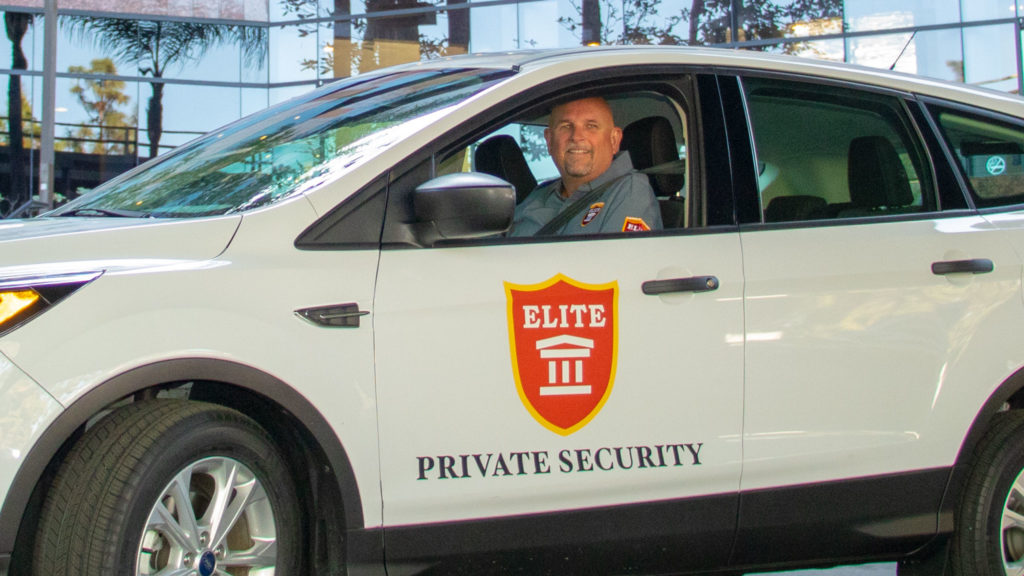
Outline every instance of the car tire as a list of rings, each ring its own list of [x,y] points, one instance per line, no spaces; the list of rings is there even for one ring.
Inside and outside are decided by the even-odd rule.
[[[964,489],[956,518],[956,528],[951,542],[950,561],[947,572],[953,576],[1002,576],[1024,573],[1024,413],[1014,411],[996,414],[991,426],[979,444]]]
[[[301,530],[296,494],[288,469],[275,443],[259,425],[239,412],[216,405],[179,400],[152,400],[126,406],[101,419],[74,445],[57,475],[41,511],[33,563],[33,574],[50,576],[151,575],[165,568],[189,568],[204,576],[229,568],[232,574],[264,573],[257,569],[272,566],[275,576],[294,576],[302,571]]]

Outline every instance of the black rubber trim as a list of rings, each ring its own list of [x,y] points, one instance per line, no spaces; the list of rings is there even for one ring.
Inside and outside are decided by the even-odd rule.
[[[211,381],[222,382],[250,390],[268,398],[298,418],[304,424],[323,450],[336,476],[344,502],[345,524],[350,530],[363,527],[362,505],[354,473],[344,448],[326,420],[303,396],[281,380],[249,366],[223,360],[199,358],[163,361],[130,370],[95,387],[66,409],[43,433],[17,472],[0,511],[0,554],[7,554],[13,551],[15,540],[28,500],[45,467],[66,441],[90,418],[106,406],[137,391],[162,383],[197,381]]]
[[[935,538],[939,528],[940,503],[951,469],[937,468],[906,473],[755,491],[747,494],[726,494],[551,513],[434,524],[384,528],[389,573],[407,575],[490,574],[558,574],[562,576],[601,574],[656,574],[711,570],[760,571],[874,561],[905,559]],[[734,547],[734,529],[739,529]]]
[[[741,495],[737,544],[732,560],[733,567],[758,568],[778,564],[804,565],[825,564],[838,560],[871,560],[894,559],[911,554],[932,540],[939,531],[939,509],[952,469],[943,467],[899,474],[748,492]]]
[[[657,295],[671,293],[682,293],[687,292],[694,293],[712,291],[717,290],[719,286],[719,281],[717,277],[713,276],[699,276],[695,277],[654,280],[643,282],[641,287],[644,295]]]
[[[990,273],[994,271],[994,264],[990,259],[981,258],[975,259],[933,262],[931,268],[932,273],[936,275],[942,275],[962,273],[968,273],[977,274]]]
[[[735,493],[705,497],[471,521],[385,528],[385,537],[389,574],[447,575],[456,574],[488,575],[495,574],[556,574],[560,576],[604,574],[663,574],[720,567],[727,561],[734,531],[738,498]]]

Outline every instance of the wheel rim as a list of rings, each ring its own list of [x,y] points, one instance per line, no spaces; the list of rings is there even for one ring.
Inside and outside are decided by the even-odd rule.
[[[188,575],[209,576],[273,576],[276,559],[276,525],[272,509],[264,487],[252,471],[242,463],[227,457],[214,457],[196,461],[178,472],[165,488],[150,512],[139,548],[136,575],[184,576]]]
[[[1010,576],[1024,576],[1024,469],[1015,478],[1003,507],[1000,536],[1001,549],[1005,575]]]

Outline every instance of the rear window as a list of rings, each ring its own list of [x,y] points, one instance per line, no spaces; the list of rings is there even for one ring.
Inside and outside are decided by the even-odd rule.
[[[1024,203],[1024,134],[1024,128],[1018,125],[960,111],[940,108],[933,112],[947,142],[956,155],[963,170],[976,206],[981,208],[1020,204]]]

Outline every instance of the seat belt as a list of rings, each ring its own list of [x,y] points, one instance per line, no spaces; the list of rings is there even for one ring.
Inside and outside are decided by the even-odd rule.
[[[601,195],[606,189],[619,180],[635,173],[648,174],[678,173],[680,167],[686,168],[682,160],[674,160],[649,167],[645,169],[632,171],[592,189],[575,201],[549,221],[534,234],[534,236],[552,235],[559,230]]]

